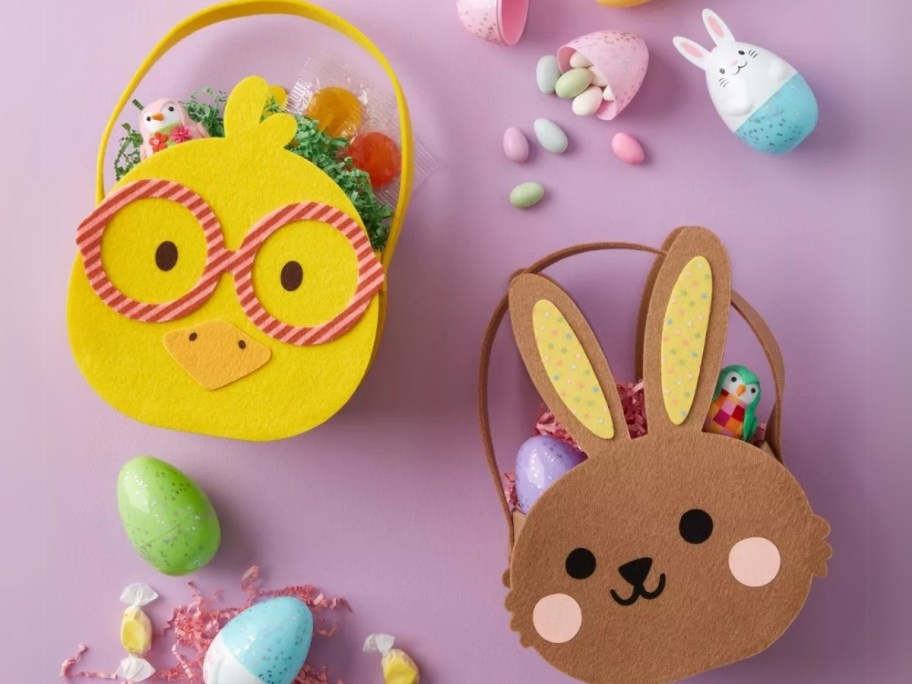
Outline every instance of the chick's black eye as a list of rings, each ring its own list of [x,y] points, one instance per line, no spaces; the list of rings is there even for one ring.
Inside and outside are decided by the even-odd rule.
[[[752,394],[756,394],[757,390],[756,388],[752,388],[751,391]]]
[[[173,106],[169,106],[168,109],[168,111],[173,112],[175,111],[175,107]],[[740,54],[744,54],[743,52]]]
[[[147,122],[151,122],[152,118],[151,116],[147,116],[146,119]]]
[[[170,241],[164,241],[158,245],[155,254],[155,261],[156,265],[161,271],[166,272],[172,270],[178,262],[178,250],[176,245]]]
[[[731,382],[737,382],[738,378],[736,376],[732,376],[731,378]]]
[[[741,55],[745,55],[745,51],[744,50],[740,50],[737,52]]]
[[[593,553],[589,550],[585,548],[577,548],[568,555],[565,564],[566,571],[569,576],[578,580],[582,580],[587,578],[594,574],[596,567],[596,559]]]
[[[726,72],[727,71],[723,68],[720,68],[720,72],[723,76]]]
[[[709,514],[700,509],[692,509],[682,514],[679,525],[679,531],[682,538],[687,542],[691,544],[701,544],[711,537],[713,529],[713,521]]]
[[[280,281],[283,287],[286,291],[293,292],[299,288],[303,280],[303,270],[301,265],[296,261],[289,261],[283,267],[280,276]]]

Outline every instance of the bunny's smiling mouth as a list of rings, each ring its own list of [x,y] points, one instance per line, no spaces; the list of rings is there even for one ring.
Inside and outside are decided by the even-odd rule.
[[[651,600],[658,598],[665,589],[665,574],[661,572],[655,589],[649,592],[644,586],[653,566],[653,559],[649,557],[640,557],[625,563],[618,567],[618,574],[634,589],[628,598],[622,598],[614,589],[610,590],[611,598],[621,606],[631,606],[641,598]]]
[[[617,603],[622,606],[629,606],[634,604],[641,598],[648,600],[653,600],[659,597],[663,592],[665,588],[666,580],[665,574],[663,572],[659,577],[658,583],[656,587],[653,591],[646,590],[644,584],[634,585],[632,594],[627,599],[623,598],[613,589],[610,590],[611,597]]]

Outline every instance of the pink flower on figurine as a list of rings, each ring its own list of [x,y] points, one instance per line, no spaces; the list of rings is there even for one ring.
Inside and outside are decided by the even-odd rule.
[[[168,137],[161,133],[154,133],[148,140],[153,152],[156,153],[165,149],[168,147]]]
[[[182,125],[177,125],[171,130],[170,135],[171,140],[175,143],[180,143],[185,142],[193,138],[191,131],[186,127]]]

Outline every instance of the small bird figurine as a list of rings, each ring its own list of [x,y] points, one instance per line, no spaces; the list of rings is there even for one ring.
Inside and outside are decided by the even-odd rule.
[[[758,426],[756,411],[761,395],[759,379],[751,370],[743,366],[733,365],[723,369],[720,373],[712,403],[704,425],[704,431],[738,438],[748,442],[752,440]]]
[[[178,101],[167,99],[161,99],[153,102],[144,108],[141,113],[139,128],[143,141],[140,151],[142,160],[175,144],[194,139],[209,137],[208,133],[202,125],[192,120],[183,106]]]

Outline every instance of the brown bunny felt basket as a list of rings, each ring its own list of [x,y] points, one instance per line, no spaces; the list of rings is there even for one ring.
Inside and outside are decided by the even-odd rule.
[[[626,243],[600,243],[573,247],[551,255],[515,276],[493,317],[483,345],[479,389],[481,429],[488,460],[510,528],[510,567],[504,577],[512,629],[556,668],[590,684],[666,683],[675,681],[758,654],[779,638],[803,608],[813,577],[826,575],[828,523],[814,514],[800,485],[782,463],[780,437],[784,363],[773,334],[755,310],[732,290],[728,254],[715,234],[703,228],[680,228],[669,236],[662,250]],[[513,511],[504,497],[490,430],[487,400],[488,369],[494,337],[508,310],[516,343],[532,381],[550,409],[589,457],[554,483],[524,515]],[[648,279],[640,314],[637,364],[644,383],[648,434],[631,440],[611,370],[585,317],[559,285],[539,272],[577,253],[610,249],[631,249],[659,254]],[[749,323],[771,364],[777,398],[762,446],[702,431],[722,362],[731,306]]]

